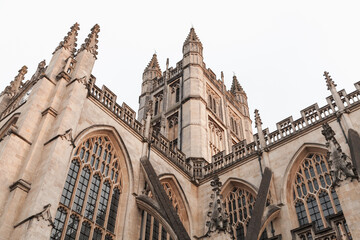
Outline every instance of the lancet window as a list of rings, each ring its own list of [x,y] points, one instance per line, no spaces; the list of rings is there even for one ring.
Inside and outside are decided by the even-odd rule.
[[[109,240],[115,238],[115,230],[117,213],[122,186],[121,181],[121,173],[119,156],[108,136],[104,135],[98,135],[85,140],[77,147],[72,159],[54,222],[54,227],[51,232],[50,240],[87,239],[100,240],[104,239]]]
[[[319,153],[308,153],[299,166],[293,183],[293,202],[300,227],[312,221],[315,225],[316,229],[320,230],[329,226],[326,220],[327,217],[336,213],[341,212],[341,207],[336,193],[332,186],[332,181],[327,161],[324,155]]]
[[[171,236],[170,235],[166,229],[159,220],[146,211],[144,210],[142,213],[142,224],[141,229],[140,240],[172,240]]]
[[[250,221],[256,198],[251,192],[244,188],[238,187],[233,187],[231,191],[226,195],[225,202],[226,210],[229,215],[230,225],[232,226],[234,235],[236,240],[245,240],[247,232],[247,228]],[[261,239],[266,239],[267,234],[265,229],[261,236]]]
[[[212,156],[224,150],[224,142],[223,138],[224,132],[222,128],[216,124],[213,120],[209,118],[208,129],[209,149],[211,157]]]
[[[170,87],[171,90],[170,101],[171,104],[178,103],[180,100],[180,86],[179,82],[175,82],[177,83],[173,83]]]
[[[174,114],[168,118],[168,138],[170,142],[170,149],[173,149],[177,147],[178,141],[178,113],[176,113]]]
[[[162,92],[160,93],[159,93],[155,96],[154,97],[154,115],[156,115],[162,112],[162,108],[163,96]]]

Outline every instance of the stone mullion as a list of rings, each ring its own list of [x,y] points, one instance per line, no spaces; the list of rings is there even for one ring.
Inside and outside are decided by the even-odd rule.
[[[317,203],[318,207],[321,217],[323,223],[323,227],[325,228],[328,227],[328,224],[325,218],[323,210],[320,202],[319,195],[320,191],[317,191],[319,192],[315,195],[315,199]]]

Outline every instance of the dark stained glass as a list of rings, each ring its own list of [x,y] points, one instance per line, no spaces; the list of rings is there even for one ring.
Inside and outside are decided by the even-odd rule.
[[[92,182],[90,188],[84,215],[87,218],[91,220],[93,219],[95,208],[97,198],[100,184],[100,177],[99,175],[95,175],[92,180]]]
[[[88,240],[90,236],[91,226],[89,222],[85,221],[82,224],[81,230],[80,233],[79,240]]]
[[[112,232],[114,232],[116,220],[116,216],[119,202],[120,193],[118,189],[116,187],[113,192],[112,198],[110,206],[109,218],[108,219],[107,229]]]
[[[96,223],[100,225],[100,226],[104,226],[105,218],[108,202],[108,200],[110,192],[110,184],[109,182],[105,182],[103,185],[100,197],[97,214]]]
[[[101,240],[102,238],[102,232],[99,228],[95,228],[93,235],[93,236],[92,240]]]
[[[76,180],[80,166],[80,164],[75,160],[74,159],[71,163],[70,167],[66,180],[65,184],[60,201],[60,202],[66,206],[70,206],[69,205],[74,188],[76,181]]]
[[[300,202],[297,202],[295,206],[296,212],[298,219],[300,227],[301,226],[308,223],[308,221],[306,213],[305,207],[303,202],[299,201]]]
[[[67,213],[65,209],[61,207],[57,209],[57,211],[54,222],[54,227],[52,230],[50,239],[53,240],[60,240],[64,226],[64,224],[66,219]]]
[[[79,222],[79,218],[75,215],[71,215],[69,219],[67,228],[65,238],[63,239],[68,240],[74,240],[76,239],[76,235]]]
[[[320,230],[323,229],[324,226],[321,217],[320,212],[318,206],[318,205],[315,198],[313,197],[309,197],[307,201],[308,209],[312,222],[315,222],[315,226]]]
[[[72,209],[77,212],[80,213],[81,213],[86,192],[90,176],[90,170],[87,168],[83,168],[83,169],[80,176],[74,200]]]

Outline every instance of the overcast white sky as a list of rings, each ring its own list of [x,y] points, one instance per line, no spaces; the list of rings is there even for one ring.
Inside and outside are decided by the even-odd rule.
[[[104,84],[117,94],[119,103],[125,102],[137,112],[143,70],[156,50],[161,68],[165,70],[166,57],[170,59],[170,66],[174,66],[182,57],[182,46],[192,24],[203,44],[204,60],[220,79],[220,72],[224,71],[226,86],[230,88],[234,71],[248,96],[251,118],[255,108],[259,109],[263,122],[263,128],[269,127],[273,132],[276,123],[291,115],[296,119],[300,117],[300,110],[316,102],[321,106],[325,105],[325,98],[331,93],[327,90],[323,76],[324,70],[329,71],[337,85],[339,90],[344,88],[349,93],[355,90],[353,83],[360,81],[358,74],[360,63],[360,3],[356,1],[288,1],[269,0],[263,1],[190,1],[186,0],[176,1],[73,1],[66,0],[60,1],[13,0],[0,2],[0,86],[1,92],[14,77],[23,65],[27,65],[29,69],[26,79],[31,77],[40,61],[46,59],[48,64],[54,50],[75,22],[80,22],[78,45],[79,47],[95,23],[100,25],[98,58],[93,71],[99,87]]]

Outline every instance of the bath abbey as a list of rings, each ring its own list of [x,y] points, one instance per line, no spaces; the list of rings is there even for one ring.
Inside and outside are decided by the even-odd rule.
[[[80,24],[75,23],[57,47],[55,42],[51,60],[40,62],[36,71],[27,75],[27,66],[21,67],[14,79],[2,79],[7,85],[0,95],[0,240],[68,240],[72,239],[115,240],[269,240],[345,240],[360,239],[360,119],[360,82],[355,83],[351,93],[340,90],[341,79],[333,79],[328,71],[323,73],[324,91],[328,91],[327,104],[321,107],[316,103],[301,110],[299,120],[291,116],[276,123],[276,130],[271,132],[262,125],[260,111],[250,112],[246,93],[235,75],[230,86],[225,86],[223,73],[216,74],[204,63],[203,46],[195,30],[191,28],[182,46],[182,58],[172,67],[167,61],[165,72],[160,69],[156,53],[152,56],[142,75],[138,111],[133,110],[109,88],[97,85],[92,70],[97,58],[100,27],[96,23],[83,43],[76,44]]]

